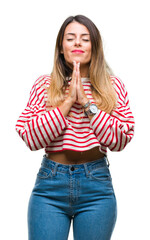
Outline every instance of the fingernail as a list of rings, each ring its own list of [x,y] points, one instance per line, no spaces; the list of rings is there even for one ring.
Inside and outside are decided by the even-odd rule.
[[[75,65],[75,61],[73,61],[73,65]]]
[[[80,66],[80,61],[78,64],[79,68]]]

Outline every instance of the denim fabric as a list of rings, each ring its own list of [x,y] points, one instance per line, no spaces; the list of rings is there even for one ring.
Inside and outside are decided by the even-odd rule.
[[[58,163],[48,159],[47,159],[46,154],[43,158],[29,202],[28,211],[28,230],[29,240],[67,240],[69,233],[71,221],[73,221],[73,230],[74,240],[110,240],[115,225],[117,214],[117,205],[111,178],[108,161],[106,156],[100,159],[82,164],[67,165]]]

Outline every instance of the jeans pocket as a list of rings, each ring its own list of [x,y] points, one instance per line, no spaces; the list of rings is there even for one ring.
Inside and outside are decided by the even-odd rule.
[[[110,172],[108,167],[102,167],[98,168],[91,170],[90,174],[91,178],[99,181],[110,181],[112,180]]]
[[[37,172],[37,177],[42,179],[46,179],[50,177],[52,177],[52,170],[44,167],[42,167],[44,166],[40,167],[38,174]]]

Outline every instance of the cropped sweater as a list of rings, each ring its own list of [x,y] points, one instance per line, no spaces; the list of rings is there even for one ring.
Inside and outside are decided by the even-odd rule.
[[[81,151],[86,151],[98,146],[100,151],[105,154],[107,154],[107,147],[112,151],[121,151],[132,140],[134,133],[134,118],[129,105],[128,93],[122,81],[117,77],[111,76],[112,83],[117,95],[117,103],[115,109],[109,114],[99,109],[98,111],[91,120],[84,114],[82,107],[79,103],[75,102],[71,108],[69,113],[65,118],[58,107],[48,110],[46,109],[47,93],[46,87],[50,86],[50,75],[41,75],[35,82],[30,92],[29,100],[26,107],[18,119],[16,125],[16,129],[19,135],[30,149],[31,150],[38,150],[44,148],[46,153],[66,150]],[[95,103],[91,93],[91,86],[90,79],[86,78],[81,79],[87,98],[93,103]],[[69,87],[65,90],[67,95]]]

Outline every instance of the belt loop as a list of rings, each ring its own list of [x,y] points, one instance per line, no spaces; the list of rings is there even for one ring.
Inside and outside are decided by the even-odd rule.
[[[82,164],[84,165],[85,171],[87,178],[90,174],[90,171],[89,171],[86,163]]]
[[[55,162],[55,165],[53,170],[52,171],[52,175],[55,176],[56,174],[59,163]]]

